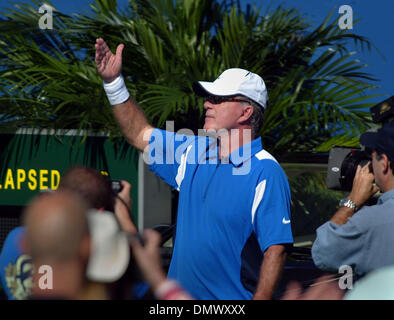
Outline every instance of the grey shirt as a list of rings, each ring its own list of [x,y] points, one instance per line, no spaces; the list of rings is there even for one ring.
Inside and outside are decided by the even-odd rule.
[[[394,189],[383,194],[378,200],[377,204],[373,206],[365,206],[348,219],[347,223],[340,225],[328,221],[317,229],[317,237],[312,247],[312,257],[314,262],[317,267],[323,270],[338,272],[338,269],[343,265],[348,265],[353,267],[356,274],[361,275],[378,268],[390,265],[394,265]]]

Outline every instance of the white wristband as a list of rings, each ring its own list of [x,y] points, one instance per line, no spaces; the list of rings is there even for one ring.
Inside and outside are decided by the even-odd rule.
[[[125,85],[125,83],[122,75],[120,74],[115,80],[109,83],[106,83],[103,81],[105,91],[109,101],[112,106],[117,105],[123,103],[128,99],[130,95]]]

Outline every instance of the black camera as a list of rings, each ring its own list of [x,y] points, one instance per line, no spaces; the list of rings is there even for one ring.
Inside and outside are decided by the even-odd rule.
[[[111,180],[111,187],[114,194],[116,195],[120,192],[122,191],[123,187],[120,180],[113,180],[115,179]]]
[[[333,147],[330,151],[329,156],[326,183],[328,189],[346,191],[351,191],[358,164],[359,165],[363,166],[371,160],[371,150],[366,151],[359,148],[349,147]],[[371,108],[370,110],[373,122],[384,124],[391,121],[394,121],[394,96],[389,98]],[[370,166],[370,172],[372,172],[372,166]]]
[[[365,166],[371,159],[370,154],[365,151],[359,148],[341,147],[333,147],[330,151],[329,155],[328,164],[327,176],[326,180],[327,188],[332,190],[351,191],[353,185],[353,181],[355,176],[358,165]],[[370,170],[372,173],[372,166],[370,166]]]

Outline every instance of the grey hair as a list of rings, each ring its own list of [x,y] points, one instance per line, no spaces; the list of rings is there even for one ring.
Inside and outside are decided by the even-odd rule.
[[[251,105],[253,108],[253,113],[249,119],[250,120],[248,120],[252,129],[252,133],[255,138],[258,134],[263,124],[264,120],[264,109],[259,105],[253,101],[243,96],[242,98],[248,101],[249,102],[241,102],[240,104],[243,106]]]

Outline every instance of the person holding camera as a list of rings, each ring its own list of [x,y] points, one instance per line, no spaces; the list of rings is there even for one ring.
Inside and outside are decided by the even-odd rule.
[[[131,185],[130,183],[124,180],[116,181],[116,190],[114,190],[114,184],[107,177],[102,175],[97,169],[84,166],[76,165],[69,168],[62,176],[59,186],[59,190],[66,189],[76,193],[84,199],[88,203],[89,207],[102,211],[108,211],[114,213],[123,231],[128,232],[137,232],[137,229],[134,223],[131,219],[130,212],[132,202],[130,197]]]
[[[375,269],[394,264],[394,253],[393,249],[394,241],[394,122],[388,122],[376,132],[366,132],[360,138],[360,144],[364,145],[366,150],[371,156],[371,161],[363,167],[359,165],[355,176],[352,189],[348,197],[340,201],[338,210],[330,220],[317,229],[317,236],[312,248],[312,258],[317,267],[324,270],[337,272],[341,266],[352,266],[355,273],[361,276]],[[370,206],[364,205],[367,200],[380,190],[382,194],[379,198],[376,205]]]

